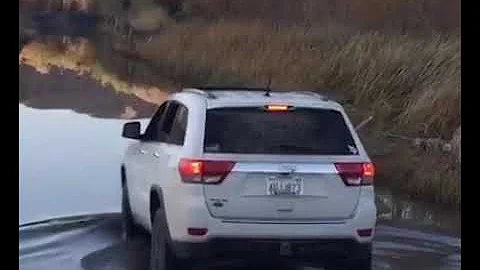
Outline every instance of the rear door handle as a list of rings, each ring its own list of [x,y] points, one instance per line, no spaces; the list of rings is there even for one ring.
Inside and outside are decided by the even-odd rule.
[[[144,149],[140,149],[140,153],[142,154],[146,154],[148,152]]]
[[[157,158],[161,157],[159,156],[161,155],[157,152],[154,152],[152,155]]]

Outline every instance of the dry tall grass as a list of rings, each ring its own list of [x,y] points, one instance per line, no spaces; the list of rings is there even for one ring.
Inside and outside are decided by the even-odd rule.
[[[315,28],[306,33],[304,28],[294,26],[279,30],[273,30],[259,22],[253,23],[223,22],[203,25],[195,24],[177,26],[154,38],[151,42],[138,47],[144,57],[158,61],[177,63],[178,75],[190,72],[195,73],[198,69],[215,70],[224,74],[233,74],[247,81],[265,85],[271,75],[273,87],[288,88],[335,89],[349,102],[366,113],[373,113],[377,119],[376,124],[386,124],[389,129],[407,131],[413,135],[450,137],[460,122],[460,40],[436,35],[423,39],[406,36],[384,34],[377,32],[347,35],[344,28]],[[218,76],[203,77],[203,83],[216,83]],[[163,50],[158,50],[160,43]]]
[[[190,12],[193,17],[205,19],[211,21],[225,20],[246,21],[259,19],[285,25],[300,24],[333,23],[338,23],[355,27],[356,29],[369,30],[398,31],[405,32],[422,32],[434,30],[439,31],[458,31],[460,27],[460,0],[417,0],[413,1],[401,0],[280,0],[194,0],[183,0],[190,3]]]
[[[461,62],[460,19],[459,2],[454,0],[440,1],[407,1],[301,0],[297,1],[279,0],[254,1],[214,0],[191,0],[191,21],[172,27],[148,43],[137,45],[138,52],[143,58],[150,59],[160,65],[170,65],[169,74],[183,84],[220,84],[241,81],[264,86],[271,77],[273,87],[286,88],[334,89],[356,118],[374,114],[375,120],[362,135],[368,148],[381,149],[373,156],[380,169],[379,183],[406,191],[413,196],[444,202],[460,203],[460,167],[445,153],[424,151],[383,139],[382,134],[387,131],[414,137],[438,137],[449,140],[461,122],[461,82],[460,78]]]

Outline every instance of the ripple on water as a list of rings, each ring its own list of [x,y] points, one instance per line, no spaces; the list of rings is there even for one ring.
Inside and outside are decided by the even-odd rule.
[[[20,255],[19,260],[21,269],[33,269],[37,266],[47,266],[51,269],[73,269],[81,263],[83,269],[123,269],[136,270],[145,269],[148,259],[149,239],[140,241],[127,243],[122,239],[120,231],[121,225],[120,218],[116,215],[111,215],[103,218],[77,224],[66,223],[65,229],[58,225],[46,226],[30,230],[22,229],[19,236],[20,246],[19,251]],[[374,269],[427,269],[444,270],[461,269],[461,254],[460,239],[438,234],[424,233],[409,229],[380,225],[378,228],[374,243]],[[245,269],[253,270],[248,267],[242,267],[240,263],[232,262],[233,265],[222,267],[214,267],[221,269]],[[320,269],[295,264],[292,269]],[[209,267],[205,268],[194,267],[191,269],[210,269]]]
[[[461,242],[459,238],[432,233],[425,233],[406,228],[399,228],[380,225],[377,229],[377,233],[374,244],[374,255],[376,263],[376,269],[460,269],[461,261]]]

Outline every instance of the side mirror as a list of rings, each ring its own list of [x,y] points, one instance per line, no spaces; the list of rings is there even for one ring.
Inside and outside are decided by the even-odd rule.
[[[122,133],[122,137],[132,139],[140,139],[140,130],[141,126],[140,122],[129,122],[124,124]]]

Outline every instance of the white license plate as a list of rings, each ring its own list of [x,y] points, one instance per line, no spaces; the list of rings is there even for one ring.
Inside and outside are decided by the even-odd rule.
[[[300,178],[272,178],[267,178],[266,187],[266,191],[267,195],[277,196],[280,195],[291,195],[295,196],[302,195],[303,191],[303,180]]]

